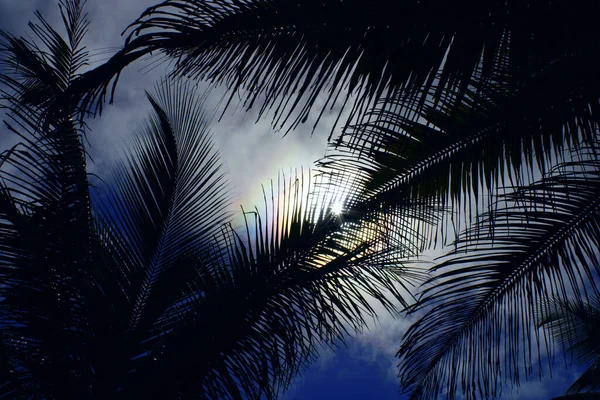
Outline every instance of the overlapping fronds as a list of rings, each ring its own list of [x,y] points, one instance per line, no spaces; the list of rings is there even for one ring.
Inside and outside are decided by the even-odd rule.
[[[454,213],[468,210],[469,214],[476,214],[478,208],[489,207],[494,201],[496,192],[503,186],[525,184],[546,171],[560,159],[565,148],[574,148],[577,143],[594,141],[600,89],[593,82],[597,73],[585,55],[567,57],[533,73],[531,78],[519,83],[510,74],[509,52],[510,40],[506,36],[489,74],[483,74],[483,63],[476,68],[468,87],[457,100],[457,88],[432,86],[425,102],[401,91],[370,112],[364,122],[347,128],[320,164],[323,171],[337,178],[337,184],[349,187],[349,191],[362,190],[364,198],[369,198],[373,207],[395,203],[399,206],[410,200],[421,200],[424,204],[442,206],[451,205]],[[464,225],[465,215],[448,214]]]
[[[344,227],[340,218],[329,211],[329,204],[311,205],[308,193],[300,181],[280,184],[279,196],[272,188],[270,199],[265,196],[265,210],[246,213],[246,231],[241,233],[228,227],[223,233],[224,252],[214,251],[198,265],[198,277],[191,284],[192,290],[154,326],[160,331],[150,341],[155,349],[146,359],[158,358],[155,363],[148,361],[148,373],[167,381],[178,383],[168,387],[151,378],[159,386],[145,385],[149,393],[160,393],[164,396],[180,393],[195,394],[200,398],[275,397],[288,385],[294,374],[311,362],[323,346],[332,345],[364,327],[368,318],[375,318],[374,299],[390,312],[397,313],[402,304],[407,305],[405,285],[412,284],[419,274],[402,264],[406,259],[406,244],[397,238],[384,246],[379,244],[386,232],[372,223]]]
[[[453,397],[460,390],[469,398],[493,398],[507,380],[518,385],[550,346],[532,321],[541,298],[554,297],[584,299],[596,291],[594,276],[599,262],[600,166],[597,152],[598,76],[595,59],[600,38],[595,28],[599,2],[535,1],[430,1],[238,0],[169,0],[148,9],[129,28],[125,46],[105,64],[81,75],[88,56],[81,44],[88,25],[80,0],[61,1],[66,40],[38,14],[34,41],[3,34],[0,41],[2,97],[10,112],[7,127],[21,142],[1,155],[0,201],[0,395],[7,397],[72,398],[275,398],[318,353],[364,327],[375,314],[374,299],[393,314],[406,305],[407,284],[419,275],[403,263],[427,242],[425,227],[447,204],[478,210],[480,196],[489,197],[489,210],[459,236],[454,249],[437,265],[417,307],[426,314],[407,333],[400,348],[402,385],[415,398]],[[293,127],[307,119],[318,103],[320,115],[339,100],[351,106],[350,125],[320,168],[322,187],[312,194],[300,180],[283,182],[265,195],[265,209],[246,213],[244,230],[225,226],[227,195],[218,157],[203,124],[201,109],[188,85],[165,84],[156,95],[148,95],[154,112],[130,154],[111,178],[115,187],[98,193],[91,209],[80,118],[99,104],[125,67],[144,55],[159,52],[174,61],[173,74],[225,85],[231,90],[227,105],[240,92],[247,108],[260,103],[260,114],[270,111],[275,127]],[[341,211],[331,211],[333,201],[342,202]],[[588,374],[577,384],[589,388]]]
[[[87,358],[98,372],[94,392],[99,396],[119,391],[123,396],[137,397],[234,398],[275,398],[301,368],[313,360],[322,346],[332,345],[365,326],[366,318],[376,318],[372,298],[393,314],[406,305],[407,285],[414,283],[420,273],[402,264],[415,251],[401,234],[388,235],[388,226],[348,214],[347,219],[330,212],[328,203],[317,203],[300,182],[280,183],[282,193],[272,190],[270,203],[265,195],[265,212],[246,213],[245,233],[230,227],[217,231],[225,216],[225,198],[217,159],[201,122],[199,106],[187,85],[164,86],[159,96],[149,96],[155,112],[130,158],[116,171],[115,189],[98,196],[97,235],[102,258],[93,277],[108,306],[95,309],[98,314]],[[98,351],[110,347],[110,352]]]
[[[596,31],[581,30],[581,26],[593,26],[598,5],[595,0],[578,6],[576,15],[564,11],[572,9],[567,1],[510,1],[501,3],[482,1],[410,1],[394,2],[379,0],[365,5],[362,1],[220,0],[209,1],[187,0],[169,0],[147,9],[130,28],[127,43],[111,60],[81,80],[70,101],[81,101],[88,107],[105,95],[111,81],[126,66],[143,55],[163,51],[176,60],[176,73],[227,85],[233,94],[240,89],[246,90],[245,105],[261,102],[261,111],[273,109],[274,126],[293,126],[307,119],[320,94],[326,92],[327,99],[316,113],[321,113],[339,97],[346,104],[349,92],[357,95],[352,100],[352,115],[359,117],[389,90],[405,89],[410,97],[424,101],[435,80],[435,72],[441,71],[439,87],[453,87],[458,100],[467,88],[471,77],[481,63],[483,76],[489,75],[500,52],[507,51],[506,60],[515,82],[523,82],[550,62],[577,54],[571,44],[577,42],[582,53],[596,47]],[[503,47],[507,37],[510,46]]]
[[[91,215],[84,152],[82,144],[82,127],[71,121],[77,110],[66,108],[55,114],[43,130],[40,117],[46,106],[68,87],[85,61],[85,52],[80,43],[87,24],[78,1],[61,2],[64,21],[70,40],[66,42],[38,15],[41,24],[32,24],[31,28],[45,48],[41,49],[33,43],[3,34],[1,47],[2,65],[0,80],[3,105],[9,112],[5,132],[13,133],[19,143],[3,153],[0,175],[0,225],[0,273],[2,372],[0,379],[4,397],[20,398],[26,394],[37,397],[51,392],[55,397],[63,397],[81,388],[81,377],[87,374],[79,358],[71,357],[72,351],[82,351],[79,328],[87,325],[86,309],[81,302],[82,290],[90,284],[85,269],[90,260]]]
[[[572,160],[559,165],[539,181],[499,197],[495,208],[484,214],[479,223],[461,234],[454,249],[433,269],[434,276],[426,286],[416,309],[427,309],[426,314],[405,334],[398,354],[401,358],[400,373],[403,388],[415,399],[432,399],[441,393],[452,399],[460,391],[468,398],[492,398],[499,394],[503,383],[510,382],[515,385],[530,373],[539,361],[539,356],[549,351],[546,336],[538,331],[534,322],[539,301],[549,296],[585,298],[587,293],[596,291],[594,278],[599,264],[600,196],[600,164],[596,146],[574,153]]]
[[[61,95],[70,88],[73,81],[80,77],[82,68],[88,64],[88,52],[82,43],[89,24],[87,17],[83,10],[84,1],[65,1],[59,3],[66,33],[66,39],[48,23],[40,13],[36,11],[37,23],[30,22],[29,26],[36,40],[16,37],[4,31],[0,32],[0,51],[2,55],[0,62],[0,70],[2,74],[0,81],[3,85],[2,94],[10,99],[13,107],[20,103],[32,106],[38,106],[40,111],[45,106],[55,103]],[[70,112],[74,114],[74,106]]]
[[[598,392],[600,388],[600,339],[598,335],[600,328],[600,299],[597,292],[585,299],[580,298],[569,300],[556,297],[548,300],[541,309],[539,325],[550,332],[554,338],[574,360],[587,368],[584,372],[567,390],[567,394],[572,394],[590,392]]]
[[[203,124],[199,106],[188,85],[166,85],[158,95],[148,96],[155,111],[129,157],[108,180],[115,188],[97,192],[93,202],[96,211],[91,214],[84,150],[73,107],[45,112],[70,83],[73,75],[55,73],[53,65],[34,49],[27,54],[25,65],[41,64],[34,70],[24,69],[22,82],[11,77],[4,81],[15,94],[8,97],[14,123],[9,129],[19,133],[23,142],[5,154],[3,198],[3,306],[2,355],[6,354],[1,386],[5,396],[77,397],[170,397],[205,398],[274,397],[288,385],[295,373],[313,359],[322,345],[332,345],[364,326],[367,318],[375,318],[372,297],[393,313],[406,304],[404,285],[412,282],[418,274],[402,265],[413,249],[399,234],[391,237],[378,221],[347,215],[346,221],[330,212],[328,204],[315,205],[291,183],[270,205],[270,211],[248,223],[246,236],[232,228],[218,229],[226,217],[227,197],[218,159]],[[47,86],[47,98],[27,99],[28,77],[49,70],[48,79],[31,87]],[[9,41],[13,50],[26,47],[21,40]],[[54,64],[61,67],[72,65],[61,59]]]

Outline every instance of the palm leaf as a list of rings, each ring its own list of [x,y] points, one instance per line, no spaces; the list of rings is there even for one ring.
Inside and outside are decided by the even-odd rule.
[[[339,218],[328,212],[328,204],[318,208],[311,205],[300,181],[285,185],[279,201],[272,191],[270,205],[265,195],[265,212],[246,213],[246,235],[227,228],[220,246],[198,264],[198,276],[192,285],[193,290],[160,320],[154,337],[150,339],[154,349],[144,360],[144,380],[158,383],[158,377],[178,383],[171,385],[142,385],[147,392],[168,396],[187,393],[210,398],[266,397],[273,398],[286,388],[293,376],[315,358],[322,346],[334,344],[349,334],[365,327],[366,318],[375,318],[375,310],[370,299],[375,299],[392,313],[398,313],[397,302],[406,305],[405,294],[398,283],[409,284],[418,274],[403,265],[406,250],[402,242],[392,242],[386,247],[374,245],[384,232],[379,232],[374,225],[346,227],[340,225]]]
[[[83,292],[90,284],[85,267],[90,263],[91,218],[84,149],[81,140],[83,127],[72,121],[77,110],[65,108],[41,125],[41,115],[58,94],[65,91],[86,57],[76,36],[84,35],[86,23],[78,1],[63,2],[65,23],[74,34],[73,39],[68,45],[39,15],[41,25],[31,25],[33,32],[46,47],[43,52],[34,43],[5,36],[1,51],[4,65],[11,67],[0,75],[4,105],[8,110],[7,129],[21,142],[3,154],[0,189],[2,206],[0,212],[2,222],[0,274],[3,283],[0,289],[2,320],[3,371],[2,382],[3,394],[19,398],[26,395],[64,397],[81,390],[82,378],[87,374],[81,359],[71,355],[82,351],[81,328],[86,325],[88,317],[82,300]]]
[[[152,94],[147,94],[154,112],[132,145],[132,151],[114,172],[111,186],[97,193],[95,198],[98,227],[107,273],[98,282],[107,293],[108,301],[118,300],[121,308],[118,314],[107,316],[112,318],[108,339],[116,343],[97,343],[98,348],[119,346],[120,352],[111,352],[110,357],[119,357],[124,365],[121,371],[115,371],[114,384],[125,385],[122,379],[127,376],[128,368],[133,368],[132,360],[143,351],[143,342],[157,319],[180,298],[186,287],[187,281],[195,276],[195,264],[185,261],[206,246],[227,218],[228,193],[219,159],[203,120],[202,105],[188,84],[165,82]],[[114,359],[98,353],[96,369],[109,371]]]
[[[595,148],[588,148],[583,157],[563,164],[542,180],[500,197],[496,209],[486,213],[478,224],[462,233],[453,250],[432,270],[437,274],[430,280],[416,309],[428,309],[425,315],[405,334],[398,354],[401,358],[400,376],[404,390],[411,392],[412,398],[434,398],[440,392],[452,397],[459,390],[468,398],[498,396],[504,380],[516,384],[532,371],[545,343],[544,335],[537,332],[532,322],[536,314],[537,302],[546,296],[565,296],[569,292],[585,297],[586,287],[593,286],[598,257],[600,166]]]
[[[582,67],[585,56],[562,59],[538,71],[526,82],[515,85],[506,59],[509,47],[507,38],[502,46],[505,57],[498,57],[488,76],[482,73],[483,65],[477,68],[460,101],[456,100],[456,88],[441,88],[441,98],[434,97],[439,88],[433,86],[423,107],[419,98],[411,98],[410,93],[398,93],[370,112],[365,122],[347,128],[320,163],[323,170],[340,177],[339,184],[364,191],[362,196],[370,199],[373,208],[394,201],[400,205],[409,200],[420,200],[429,204],[442,206],[451,205],[454,213],[448,215],[460,225],[480,208],[492,206],[498,188],[520,184],[525,184],[557,163],[566,148],[575,149],[578,143],[594,141],[599,90],[588,83],[595,71]],[[577,75],[571,72],[579,68]]]
[[[81,75],[80,71],[88,62],[88,52],[82,42],[87,30],[89,23],[83,9],[83,2],[77,0],[59,1],[59,6],[67,36],[66,40],[49,24],[39,12],[35,14],[39,23],[30,22],[29,26],[36,40],[19,38],[5,32],[0,32],[0,52],[3,56],[0,61],[2,72],[0,83],[7,88],[2,91],[9,99],[14,98],[13,105],[21,103],[42,107],[56,102],[61,93],[65,92],[77,78]]]
[[[600,389],[600,343],[598,339],[598,333],[600,326],[600,300],[596,292],[587,299],[578,299],[566,300],[555,298],[548,300],[542,309],[540,326],[550,332],[557,342],[559,342],[568,354],[579,363],[590,367],[567,389],[567,394],[575,394],[581,392],[592,392]]]
[[[155,52],[163,52],[177,63],[175,73],[227,85],[231,90],[230,103],[238,89],[246,89],[245,104],[249,107],[260,100],[262,112],[272,109],[275,126],[294,126],[307,119],[320,94],[326,91],[326,98],[316,119],[339,98],[351,103],[351,115],[359,117],[382,96],[403,88],[419,102],[424,102],[435,80],[435,73],[440,70],[439,88],[455,88],[456,100],[460,100],[479,65],[484,78],[490,74],[498,56],[507,52],[505,59],[515,83],[524,82],[549,63],[574,54],[592,54],[597,42],[595,32],[581,33],[580,27],[587,24],[582,19],[594,14],[598,5],[595,1],[577,6],[577,14],[565,15],[564,10],[570,8],[566,2],[533,1],[488,2],[456,1],[450,6],[444,1],[407,1],[394,5],[395,12],[391,12],[389,1],[379,0],[366,5],[359,1],[320,1],[258,0],[225,1],[169,0],[147,9],[137,21],[130,26],[127,44],[109,62],[88,74],[69,95],[69,102],[81,102],[86,107],[93,106],[97,100],[104,98],[113,78],[117,79],[123,68],[140,57]],[[347,93],[358,94],[352,101]]]

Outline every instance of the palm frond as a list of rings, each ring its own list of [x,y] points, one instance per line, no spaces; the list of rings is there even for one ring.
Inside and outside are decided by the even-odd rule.
[[[475,69],[471,81],[459,101],[454,87],[440,88],[434,84],[425,102],[402,92],[383,102],[367,116],[365,122],[347,128],[321,162],[322,170],[341,177],[342,184],[362,187],[364,197],[370,198],[374,207],[391,199],[399,203],[417,199],[444,207],[451,204],[453,220],[464,221],[463,209],[474,215],[478,208],[491,206],[500,187],[527,184],[561,160],[564,149],[575,149],[578,144],[594,142],[599,89],[588,83],[596,71],[587,68],[586,55],[562,59],[536,72],[532,78],[517,85],[510,73],[508,37],[500,47],[504,51],[494,61],[494,66],[486,76],[481,64]],[[439,89],[442,96],[435,97]]]
[[[87,65],[88,59],[88,52],[82,42],[87,30],[89,23],[83,9],[85,1],[75,0],[60,0],[59,6],[67,36],[66,39],[48,23],[40,13],[36,12],[38,23],[29,22],[29,26],[34,36],[34,40],[19,38],[5,32],[0,32],[0,53],[2,57],[0,61],[0,69],[2,73],[0,83],[6,87],[1,93],[12,100],[13,105],[21,103],[38,107],[45,111],[43,107],[56,103],[61,96],[81,74],[81,69]],[[76,107],[64,107],[73,110]]]
[[[394,12],[390,12],[390,2],[383,0],[374,1],[367,6],[361,1],[319,1],[257,0],[225,1],[169,0],[147,9],[130,28],[127,43],[110,61],[85,77],[71,94],[70,101],[80,102],[87,108],[104,98],[113,78],[117,79],[123,68],[140,57],[155,52],[164,52],[177,61],[175,73],[227,85],[231,90],[230,102],[239,88],[247,90],[245,104],[249,107],[261,101],[261,112],[273,110],[273,125],[292,127],[306,120],[320,93],[327,92],[319,116],[339,98],[351,103],[351,115],[359,117],[379,99],[401,88],[424,102],[439,70],[441,75],[438,87],[455,87],[458,101],[478,66],[483,64],[482,75],[488,76],[499,53],[508,51],[506,58],[510,72],[516,82],[524,82],[536,71],[561,57],[568,57],[577,49],[577,54],[590,53],[597,43],[595,32],[582,32],[579,28],[587,24],[580,19],[597,12],[597,1],[579,6],[577,16],[563,13],[569,3],[542,1],[511,1],[498,4],[491,2],[455,1],[450,8],[444,0],[394,2]],[[509,47],[503,47],[505,38],[509,38]],[[346,91],[357,95],[352,101]],[[551,48],[541,43],[555,43]]]
[[[293,376],[315,358],[322,346],[330,346],[365,327],[367,318],[375,318],[374,299],[390,312],[397,313],[401,305],[407,306],[403,285],[411,284],[420,274],[403,265],[406,258],[406,245],[400,241],[390,242],[388,246],[375,245],[385,232],[373,224],[344,227],[339,218],[329,211],[329,203],[318,207],[311,205],[307,191],[301,181],[291,181],[277,197],[272,189],[270,199],[265,195],[265,211],[246,213],[246,232],[241,234],[229,227],[224,231],[221,246],[197,264],[198,275],[191,285],[193,289],[154,326],[159,329],[149,343],[153,343],[153,351],[143,358],[145,371],[140,377],[155,376],[150,382],[159,382],[157,377],[178,382],[179,386],[145,385],[149,392],[168,396],[183,393],[211,398],[274,398],[286,388]]]
[[[167,81],[158,88],[156,95],[147,95],[153,107],[153,114],[132,146],[133,150],[126,161],[121,163],[116,172],[115,181],[97,205],[101,221],[107,224],[108,234],[118,235],[106,245],[116,244],[113,248],[114,256],[123,263],[122,268],[131,290],[128,294],[132,307],[129,325],[131,330],[147,330],[151,324],[180,293],[180,288],[169,284],[169,276],[182,274],[175,265],[180,257],[184,257],[212,238],[226,220],[228,200],[227,185],[221,170],[221,163],[203,119],[202,104],[194,94],[191,86]],[[150,295],[153,290],[158,290],[158,296]]]
[[[403,388],[415,399],[435,398],[440,392],[452,398],[459,390],[468,398],[491,398],[498,395],[505,380],[517,385],[522,377],[530,374],[545,346],[549,350],[544,334],[537,331],[533,323],[538,302],[547,295],[566,297],[568,292],[584,298],[594,280],[598,259],[598,250],[600,170],[596,147],[588,148],[581,158],[564,163],[543,179],[499,198],[496,208],[485,214],[477,225],[462,233],[451,252],[432,270],[435,274],[423,291],[423,296],[415,309],[428,309],[426,313],[404,336],[398,355],[401,359],[400,374]]]
[[[550,332],[554,338],[576,362],[589,368],[567,389],[567,394],[573,394],[581,392],[591,392],[600,390],[600,342],[598,335],[600,328],[600,298],[597,293],[593,293],[585,300],[580,298],[570,300],[558,298],[551,298],[541,306],[540,326]]]
[[[91,215],[84,149],[81,142],[83,127],[71,120],[77,110],[64,108],[42,127],[41,116],[57,94],[68,90],[68,77],[73,77],[85,56],[68,46],[40,16],[41,25],[32,25],[33,32],[49,48],[43,53],[34,43],[4,35],[1,60],[12,69],[4,69],[0,77],[4,105],[8,110],[7,130],[15,135],[19,143],[4,153],[0,172],[2,205],[0,213],[2,227],[0,260],[2,329],[1,336],[5,367],[9,371],[2,388],[16,398],[28,395],[65,397],[82,390],[83,377],[87,375],[81,359],[71,355],[82,351],[81,328],[86,325],[88,318],[82,299],[83,290],[90,285],[86,269],[90,261]],[[85,20],[77,1],[63,3],[70,13],[80,12],[66,21],[67,29],[73,27],[83,36]]]

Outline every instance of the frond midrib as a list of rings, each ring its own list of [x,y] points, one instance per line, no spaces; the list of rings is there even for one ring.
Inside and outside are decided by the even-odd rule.
[[[443,352],[429,363],[428,371],[420,381],[425,381],[435,374],[435,368],[437,363],[441,359],[457,344],[464,332],[468,331],[475,324],[479,321],[497,299],[503,296],[513,287],[518,284],[519,279],[525,275],[530,267],[534,266],[537,260],[554,247],[558,245],[560,241],[566,240],[571,233],[579,229],[579,224],[583,223],[600,208],[600,196],[571,219],[572,223],[567,223],[538,246],[535,254],[529,254],[525,260],[518,265],[521,265],[502,281],[501,285],[497,287],[482,300],[474,313],[464,325],[455,333]],[[422,383],[420,383],[417,390],[422,389]]]

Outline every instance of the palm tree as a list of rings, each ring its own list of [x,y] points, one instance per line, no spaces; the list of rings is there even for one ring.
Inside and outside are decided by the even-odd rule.
[[[189,85],[166,82],[148,97],[153,111],[127,155],[105,184],[91,186],[86,167],[86,127],[78,118],[83,111],[62,100],[81,77],[79,71],[87,62],[85,49],[81,44],[87,28],[86,16],[79,0],[60,2],[67,35],[66,41],[38,14],[39,23],[30,25],[40,43],[3,34],[3,100],[9,112],[7,128],[20,142],[2,154],[1,184],[0,321],[0,396],[10,398],[274,398],[323,346],[332,346],[365,326],[366,319],[375,317],[373,298],[394,314],[405,301],[396,283],[412,277],[401,261],[411,249],[397,236],[390,237],[366,216],[356,218],[349,214],[343,222],[329,211],[329,205],[312,199],[301,182],[283,183],[265,199],[265,212],[246,213],[246,233],[242,235],[228,225],[228,193],[218,156],[203,122],[201,106]],[[375,245],[385,237],[387,246]]]
[[[497,396],[504,381],[515,384],[535,366],[532,359],[544,343],[543,333],[537,333],[533,318],[539,299],[571,292],[586,296],[583,288],[593,286],[598,250],[598,204],[597,123],[599,91],[594,55],[600,42],[595,26],[598,1],[574,5],[565,1],[453,1],[406,1],[395,14],[389,2],[327,1],[252,0],[224,1],[170,0],[148,9],[132,26],[124,48],[103,65],[79,77],[43,110],[45,121],[59,118],[62,109],[80,106],[82,113],[100,105],[113,80],[125,66],[146,54],[159,52],[176,61],[175,74],[229,85],[232,95],[239,89],[247,89],[246,105],[262,101],[261,111],[273,110],[275,126],[292,126],[306,119],[321,91],[330,90],[324,108],[340,97],[352,102],[351,121],[321,166],[324,174],[349,194],[343,235],[356,235],[356,224],[384,227],[378,232],[397,245],[415,228],[406,218],[446,206],[453,212],[441,216],[441,228],[418,232],[434,243],[438,232],[454,226],[458,237],[454,248],[432,271],[433,275],[415,309],[426,313],[403,338],[401,373],[402,386],[417,398],[434,398],[440,391],[452,398],[459,389],[468,397]]]

